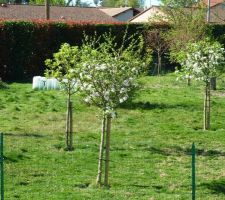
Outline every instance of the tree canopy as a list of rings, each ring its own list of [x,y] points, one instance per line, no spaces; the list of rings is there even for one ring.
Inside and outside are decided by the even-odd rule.
[[[143,7],[143,1],[141,0],[103,0],[100,2],[103,7],[118,7],[122,6],[135,7]]]
[[[161,8],[164,14],[161,16],[157,16],[157,18],[160,22],[169,24],[171,28],[169,30],[166,35],[166,39],[170,46],[170,58],[172,61],[176,61],[177,54],[181,50],[185,50],[189,42],[196,42],[205,38],[210,35],[210,29],[207,25],[205,18],[205,7],[201,3],[197,4],[195,0],[163,0],[163,4],[166,5]]]
[[[179,53],[182,55],[179,58],[179,63],[181,64],[182,68],[177,72],[181,74],[181,77],[186,78],[191,78],[204,81],[205,85],[205,89],[204,112],[204,130],[210,129],[210,120],[211,100],[210,85],[210,81],[213,77],[217,77],[224,69],[224,49],[220,43],[211,41],[207,39],[193,43],[189,43],[185,51]]]
[[[166,6],[175,7],[190,7],[197,3],[199,1],[193,0],[161,0],[162,4]]]
[[[50,0],[50,5],[66,5],[66,2],[63,0]],[[45,0],[29,0],[29,4],[45,5],[43,4],[45,4]]]

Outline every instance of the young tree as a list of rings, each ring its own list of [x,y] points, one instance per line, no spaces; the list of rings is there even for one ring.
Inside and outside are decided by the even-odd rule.
[[[205,84],[205,88],[204,111],[204,130],[206,130],[210,129],[210,116],[211,102],[210,83],[210,79],[213,77],[217,77],[221,71],[224,71],[224,50],[219,42],[211,42],[208,40],[204,40],[206,41],[201,41],[196,43],[192,43],[188,45],[187,50],[186,52],[182,52],[180,58],[180,63],[182,67],[180,71],[182,73],[182,77],[189,76],[191,75],[191,77],[196,79],[197,80],[202,80]]]
[[[61,85],[62,89],[64,90],[67,95],[67,110],[66,131],[66,147],[69,151],[73,150],[73,131],[72,102],[71,97],[76,91],[77,93],[77,87],[75,80],[77,76],[78,78],[80,57],[80,52],[78,47],[72,47],[68,44],[63,44],[57,53],[53,54],[53,59],[48,59],[44,62],[48,68],[45,73],[47,77],[53,77],[57,79]]]
[[[166,40],[165,30],[163,29],[158,28],[154,28],[154,29],[147,30],[145,36],[147,46],[151,48],[151,49],[157,53],[157,61],[158,59],[157,66],[157,71],[158,75],[160,75],[162,67],[162,57],[167,51],[169,47],[169,43]]]
[[[100,108],[102,115],[102,125],[101,140],[99,152],[99,159],[97,180],[96,181],[98,185],[102,185],[103,163],[103,157],[105,153],[105,170],[104,185],[109,186],[108,176],[109,177],[110,138],[111,130],[111,120],[115,115],[117,107],[122,103],[128,100],[136,87],[136,80],[145,66],[147,61],[142,58],[141,54],[143,50],[143,41],[142,37],[135,39],[131,37],[128,41],[124,38],[122,45],[118,47],[115,41],[115,38],[107,34],[100,38],[89,38],[87,37],[81,49],[82,54],[81,58],[83,63],[81,69],[79,76],[79,83],[81,91],[83,91],[84,99],[87,103],[95,105]],[[101,40],[105,41],[101,43],[97,42],[101,39]]]
[[[201,3],[197,3],[193,0],[164,0],[163,3],[162,10],[165,15],[156,17],[160,19],[160,22],[164,23],[169,24],[170,27],[166,35],[166,42],[167,40],[169,45],[170,59],[171,61],[177,63],[177,55],[182,49],[184,52],[189,49],[187,49],[187,45],[191,42],[197,42],[207,37],[210,33],[210,29],[207,25],[205,17],[205,7]],[[190,80],[187,75],[188,86],[190,84]]]

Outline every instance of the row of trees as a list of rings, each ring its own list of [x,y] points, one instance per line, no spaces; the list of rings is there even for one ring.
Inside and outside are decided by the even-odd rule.
[[[100,5],[104,7],[122,7],[120,6],[125,7],[123,6],[130,7],[134,7],[138,8],[140,7],[144,7],[144,2],[145,4],[144,0],[103,0],[99,1],[97,0],[98,1],[98,4],[96,5]],[[95,0],[93,0],[95,1],[97,1]]]
[[[97,180],[96,181],[98,185],[103,185],[108,186],[110,145],[111,121],[116,113],[116,108],[131,97],[136,87],[136,80],[144,70],[143,70],[150,60],[143,57],[144,45],[144,41],[142,37],[134,38],[134,36],[129,36],[125,35],[121,46],[115,43],[115,38],[109,34],[105,34],[102,38],[94,37],[86,37],[81,47],[76,46],[72,47],[68,44],[63,44],[59,52],[54,55],[52,60],[47,60],[46,64],[49,68],[46,72],[46,76],[55,77],[61,83],[68,96],[66,139],[67,150],[73,150],[73,140],[72,105],[71,96],[76,92],[81,93],[85,102],[97,106],[100,110],[102,118],[102,123],[101,140],[99,150],[99,159]],[[204,130],[210,129],[210,79],[217,76],[219,72],[223,71],[224,65],[224,50],[219,43],[207,38],[207,27],[205,23],[202,19],[201,10],[192,13],[184,11],[181,15],[181,18],[175,17],[176,11],[183,11],[179,6],[173,11],[169,10],[172,19],[170,28],[165,34],[158,29],[151,30],[147,38],[150,47],[159,52],[158,57],[162,56],[168,48],[170,53],[169,55],[171,60],[180,63],[180,67],[178,70],[182,77],[190,79],[193,78],[204,81],[205,85],[204,118]],[[105,160],[105,170],[103,170],[103,160]],[[102,176],[104,173],[104,180],[102,183]],[[158,71],[160,73],[160,63]],[[184,20],[186,20],[183,26]]]
[[[145,68],[151,60],[151,54],[147,57],[143,56],[144,41],[142,37],[129,36],[127,40],[127,34],[124,35],[122,44],[119,47],[115,42],[115,38],[110,34],[106,34],[101,37],[86,37],[81,47],[75,46],[73,47],[68,44],[63,44],[59,52],[54,54],[53,59],[46,60],[46,65],[49,67],[45,74],[50,77],[55,77],[61,84],[68,97],[67,112],[66,144],[68,150],[73,150],[73,143],[72,145],[73,138],[72,107],[71,95],[78,92],[83,96],[83,100],[88,104],[97,106],[100,110],[102,118],[102,124],[101,139],[99,151],[99,160],[97,180],[97,184],[108,186],[110,145],[111,119],[115,117],[116,113],[116,108],[122,103],[128,100],[132,95],[137,86],[137,78],[143,73]],[[102,182],[103,168],[103,160],[105,160],[104,182]],[[100,40],[105,42],[99,42]]]
[[[163,56],[168,56],[171,62],[178,63],[180,64],[177,69],[181,77],[187,80],[189,86],[191,83],[191,79],[200,80],[204,81],[205,85],[204,112],[204,130],[210,129],[210,114],[211,100],[210,102],[211,95],[210,88],[216,90],[216,79],[220,74],[224,72],[224,50],[220,44],[214,40],[211,34],[210,26],[207,23],[205,17],[206,9],[206,5],[201,2],[196,3],[196,1],[190,0],[162,0],[165,6],[161,8],[164,14],[157,16],[148,24],[153,27],[155,22],[168,25],[167,29],[156,28],[146,32],[146,39],[148,46],[152,48],[157,54],[158,60],[157,66],[158,76],[161,72],[161,61]]]
[[[157,71],[159,75],[161,72],[161,62],[163,57],[167,56],[172,63],[176,63],[177,55],[180,51],[186,49],[188,43],[193,42],[199,41],[205,38],[210,35],[210,31],[205,19],[205,9],[204,5],[200,4],[197,5],[195,1],[189,0],[185,1],[181,0],[164,0],[163,3],[164,4],[161,8],[163,14],[160,13],[150,20],[146,28],[151,27],[150,31],[146,31],[146,41],[149,47],[153,49],[156,53],[158,59],[157,66]],[[159,24],[167,28],[159,28]],[[152,29],[155,25],[157,27]],[[198,9],[195,7],[198,6]]]
[[[79,7],[89,7],[94,5],[98,7],[98,6],[109,7],[126,7],[124,6],[131,7],[135,7],[139,8],[140,7],[144,7],[144,1],[142,0],[93,0],[93,4],[90,4],[92,3],[82,0],[51,0],[50,3],[52,5],[76,6]],[[1,3],[6,3],[25,4],[32,4],[43,5],[45,4],[45,0],[0,0]]]

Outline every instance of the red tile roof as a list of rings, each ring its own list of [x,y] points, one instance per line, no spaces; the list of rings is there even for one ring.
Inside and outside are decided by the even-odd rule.
[[[50,19],[55,20],[67,20],[82,21],[86,21],[107,22],[118,22],[117,20],[110,16],[106,14],[97,8],[89,8],[73,7],[55,6],[51,6],[50,9]],[[15,19],[30,20],[41,19],[45,19],[45,6],[43,5],[7,5],[5,6],[0,6],[0,19]]]
[[[210,0],[210,6],[212,7],[216,5],[224,2],[224,0]],[[208,5],[208,0],[203,0],[203,3],[206,5]]]

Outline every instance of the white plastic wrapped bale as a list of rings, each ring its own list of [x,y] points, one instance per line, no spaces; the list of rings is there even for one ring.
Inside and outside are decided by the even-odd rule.
[[[60,89],[60,85],[58,81],[56,80],[58,79],[53,78],[47,79],[44,77],[39,76],[35,76],[34,78],[33,76],[33,89],[42,90],[46,90],[44,89],[51,90],[56,90]]]
[[[51,79],[47,79],[46,82],[45,88],[48,90],[56,90],[60,89],[60,85],[58,81],[56,80],[58,79],[52,78]]]
[[[32,88],[35,89],[40,90],[44,90],[45,88],[46,78],[44,77],[39,76],[35,76],[34,78],[33,76],[33,83]]]
[[[53,87],[54,90],[58,90],[61,89],[60,83],[59,83],[57,79],[53,79],[52,81]]]

